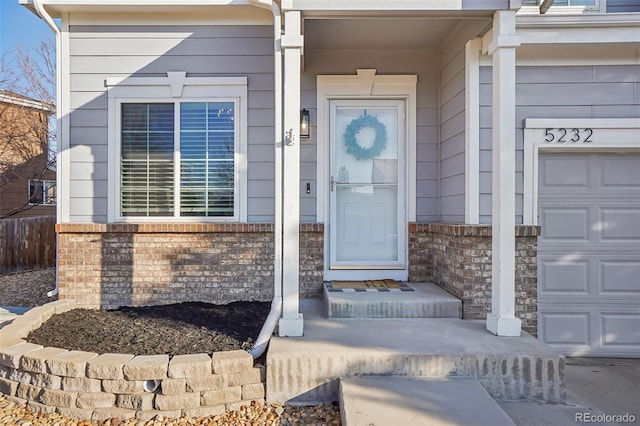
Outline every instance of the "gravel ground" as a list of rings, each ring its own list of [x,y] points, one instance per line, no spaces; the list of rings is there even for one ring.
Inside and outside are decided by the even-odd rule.
[[[48,297],[47,293],[55,288],[55,268],[48,268],[38,270],[19,272],[4,275],[0,275],[0,306],[33,307],[57,300],[57,296]]]
[[[41,426],[170,426],[197,425],[220,426],[259,426],[281,426],[316,425],[338,426],[341,424],[339,411],[336,405],[321,405],[313,407],[296,407],[260,404],[255,402],[237,411],[230,411],[222,415],[200,418],[188,418],[170,419],[160,416],[150,420],[122,420],[115,418],[103,421],[93,421],[73,419],[56,413],[35,413],[24,406],[8,399],[0,394],[0,425]]]
[[[36,426],[40,425],[55,426],[71,426],[96,425],[103,426],[132,425],[138,426],[185,425],[263,425],[268,426],[326,425],[337,426],[341,424],[339,407],[335,404],[299,407],[258,404],[253,404],[238,411],[228,412],[223,415],[203,418],[184,418],[176,419],[158,418],[146,421],[140,420],[121,421],[117,419],[95,422],[64,417],[58,414],[35,413],[13,398],[0,394],[0,425]],[[41,270],[20,272],[0,276],[0,306],[18,306],[35,307],[56,300],[56,297],[50,298],[45,294],[55,287],[55,268],[50,268]]]

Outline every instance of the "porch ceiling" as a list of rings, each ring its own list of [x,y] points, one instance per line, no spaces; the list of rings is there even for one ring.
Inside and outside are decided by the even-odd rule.
[[[402,18],[398,19],[382,18],[363,18],[361,19],[311,19],[305,20],[304,28],[305,38],[305,49],[313,51],[318,50],[387,49],[420,49],[438,47],[454,32],[457,26],[466,21],[462,19],[444,18]],[[487,26],[491,21],[487,19]]]

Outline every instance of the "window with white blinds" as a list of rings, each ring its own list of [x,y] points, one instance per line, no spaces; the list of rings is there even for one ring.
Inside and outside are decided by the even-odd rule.
[[[121,103],[121,125],[120,204],[122,217],[234,217],[236,208],[235,153],[237,149],[236,110],[234,101],[220,102],[125,103]]]

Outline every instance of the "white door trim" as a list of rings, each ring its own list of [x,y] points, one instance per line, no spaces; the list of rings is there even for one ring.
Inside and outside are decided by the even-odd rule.
[[[328,227],[329,243],[329,249],[328,266],[333,270],[378,270],[382,269],[407,270],[407,252],[406,192],[405,174],[400,172],[405,167],[406,157],[405,153],[406,147],[406,131],[404,124],[404,119],[406,104],[405,100],[391,99],[341,99],[332,101],[330,109],[331,116],[334,120],[330,123],[331,133],[329,140],[331,157],[329,161],[330,174],[337,178],[338,173],[335,169],[336,153],[337,147],[330,145],[338,142],[331,140],[331,135],[335,135],[335,116],[337,109],[341,108],[370,109],[374,115],[377,109],[394,110],[396,114],[398,129],[397,139],[398,177],[397,185],[398,191],[397,208],[397,217],[398,223],[396,224],[398,256],[397,261],[359,261],[355,263],[338,261],[335,257],[337,248],[337,235],[336,231],[337,217],[336,203],[337,189],[329,190],[329,200],[328,204],[330,212],[327,217],[330,223]]]
[[[330,135],[329,131],[330,101],[334,99],[396,99],[405,101],[405,159],[406,165],[404,178],[405,184],[405,199],[406,211],[404,219],[405,223],[415,222],[416,218],[416,97],[417,75],[376,75],[376,69],[358,69],[356,75],[317,75],[317,203],[316,216],[318,222],[323,223],[329,220],[329,181]],[[408,259],[405,260],[406,269],[397,271],[377,270],[387,278],[406,279],[408,272]],[[329,246],[328,241],[330,224],[326,224],[325,231],[324,255],[325,261],[325,279],[332,279],[328,270]],[[357,279],[361,271],[342,271],[346,279]],[[405,259],[408,255],[408,250],[405,250]],[[348,273],[356,274],[347,278]]]
[[[328,129],[330,113],[329,108],[329,100],[334,99],[368,99],[372,98],[383,99],[406,99],[406,158],[413,161],[407,161],[408,165],[405,178],[407,183],[408,217],[408,222],[415,222],[416,218],[416,111],[416,95],[417,75],[375,75],[376,69],[358,69],[356,75],[317,75],[317,201],[316,216],[318,222],[323,223],[328,216],[328,195],[327,188],[329,176],[328,164],[329,154],[329,134]]]
[[[636,118],[602,119],[564,119],[526,119],[524,127],[524,168],[523,223],[527,225],[538,225],[538,158],[540,150],[551,151],[599,150],[603,151],[640,150],[640,121]]]

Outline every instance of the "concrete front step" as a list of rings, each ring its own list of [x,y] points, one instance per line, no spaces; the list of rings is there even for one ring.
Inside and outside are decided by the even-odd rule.
[[[485,322],[456,319],[328,319],[323,315],[322,301],[315,299],[301,300],[300,306],[305,320],[304,337],[272,337],[267,356],[267,399],[269,403],[284,402],[307,404],[336,401],[339,393],[339,378],[375,375],[429,378],[475,377],[496,400],[534,400],[561,402],[565,399],[564,357],[554,349],[525,333],[518,337],[496,337],[486,330]]]
[[[406,283],[414,291],[379,291],[375,290],[367,291],[329,291],[325,284],[324,289],[324,294],[326,313],[329,318],[461,318],[462,310],[462,302],[451,294],[432,283]]]
[[[440,425],[474,425],[482,424],[498,426],[516,425],[487,392],[477,380],[470,378],[456,378],[444,380],[427,380],[389,376],[368,376],[368,377],[340,379],[340,405],[343,425],[347,426]]]

